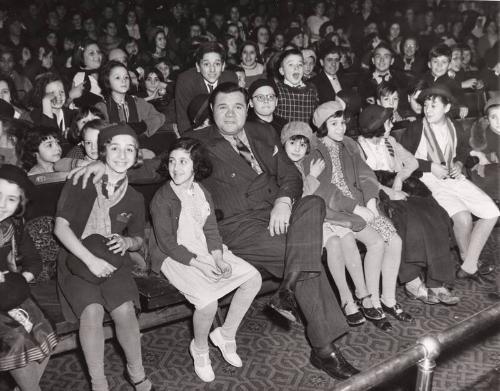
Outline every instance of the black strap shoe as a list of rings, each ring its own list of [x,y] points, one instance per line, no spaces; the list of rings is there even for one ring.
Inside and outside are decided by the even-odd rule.
[[[396,319],[400,321],[408,322],[412,322],[413,318],[409,313],[404,311],[401,306],[397,303],[392,307],[387,306],[381,301],[382,308],[385,313],[389,314]]]
[[[360,371],[351,365],[344,357],[340,351],[336,346],[332,344],[332,351],[328,357],[324,358],[320,357],[313,348],[310,359],[311,364],[318,369],[324,371],[330,376],[337,379],[344,380],[360,372]]]

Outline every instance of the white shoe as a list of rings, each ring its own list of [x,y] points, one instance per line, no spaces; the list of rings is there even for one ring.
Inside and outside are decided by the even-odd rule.
[[[207,382],[211,382],[215,379],[215,375],[212,368],[211,363],[209,356],[209,351],[202,353],[196,352],[194,345],[194,339],[190,342],[189,350],[191,355],[194,361],[194,366],[195,372],[202,381]]]
[[[238,367],[242,367],[242,360],[236,352],[236,341],[226,339],[222,336],[220,326],[214,330],[214,331],[210,333],[210,339],[220,350],[224,359],[233,366]]]

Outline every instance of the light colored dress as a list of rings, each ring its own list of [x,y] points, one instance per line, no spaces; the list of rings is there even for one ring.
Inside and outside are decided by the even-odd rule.
[[[253,277],[259,271],[242,259],[236,256],[223,245],[223,259],[231,265],[232,271],[230,278],[222,278],[217,282],[210,281],[200,270],[193,266],[183,264],[169,257],[165,259],[161,267],[161,271],[169,281],[173,285],[197,308],[202,308],[231,292]],[[188,190],[183,190],[174,185],[170,185],[181,202],[181,207],[177,235],[177,242],[199,257],[205,262],[209,262],[215,265],[208,249],[207,242],[203,231],[203,227],[210,212],[210,207],[201,188],[197,183],[193,183],[193,187]]]

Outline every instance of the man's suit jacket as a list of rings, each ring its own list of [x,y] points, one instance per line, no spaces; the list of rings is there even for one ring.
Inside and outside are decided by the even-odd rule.
[[[321,104],[328,101],[335,100],[336,94],[330,81],[330,80],[324,71],[320,71],[315,77],[313,77],[310,81],[315,85],[318,92],[319,104]],[[337,73],[337,77],[342,90],[349,89],[352,87],[348,86],[341,74]]]
[[[363,104],[366,104],[368,98],[374,98],[376,101],[377,81],[373,77],[373,72],[368,72],[362,77],[359,85],[359,89]],[[390,80],[395,84],[400,96],[400,100],[405,97],[407,92],[408,86],[408,79],[405,74],[396,70],[391,69],[390,72],[391,76]]]
[[[263,172],[259,176],[221,134],[215,125],[199,130],[186,133],[185,136],[195,138],[203,142],[208,151],[213,167],[212,175],[202,182],[211,194],[219,220],[230,219],[237,219],[243,214],[248,213],[254,210],[271,209],[276,198],[286,196],[294,200],[300,198],[302,193],[302,179],[299,172],[282,147],[275,131],[271,126],[255,123],[247,122],[244,127],[251,149]]]
[[[181,134],[191,128],[191,124],[187,113],[187,109],[189,104],[193,98],[200,94],[205,94],[209,92],[202,76],[195,68],[190,68],[179,75],[177,80],[175,92],[176,114],[178,128]],[[217,83],[232,82],[237,83],[238,81],[236,74],[230,71],[223,71]]]

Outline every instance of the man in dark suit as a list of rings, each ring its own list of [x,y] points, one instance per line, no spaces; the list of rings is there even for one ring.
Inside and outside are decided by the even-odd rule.
[[[284,151],[275,131],[265,124],[247,122],[248,96],[245,90],[232,83],[222,83],[214,91],[210,99],[215,125],[185,134],[203,142],[207,148],[213,167],[212,175],[202,182],[213,197],[220,232],[224,242],[233,253],[283,279],[280,288],[270,301],[271,306],[292,320],[295,314],[293,307],[296,301],[305,318],[307,336],[312,346],[311,363],[331,376],[342,379],[348,378],[359,371],[347,362],[333,342],[347,331],[346,323],[327,278],[321,262],[322,244],[322,225],[326,210],[322,200],[314,196],[301,198],[302,188],[301,176]]]
[[[363,104],[374,104],[376,100],[376,90],[378,85],[385,81],[386,82],[390,80],[396,85],[401,96],[406,96],[406,91],[408,83],[407,78],[404,74],[396,70],[392,70],[391,67],[394,62],[394,54],[392,48],[386,42],[381,42],[374,50],[372,56],[372,62],[374,66],[374,71],[366,73],[359,85],[359,90],[362,97]]]
[[[402,54],[398,56],[394,60],[394,69],[403,72],[407,72],[415,77],[419,77],[427,70],[426,61],[420,54],[418,50],[419,49],[418,40],[416,36],[410,36],[412,35],[406,37],[403,41],[402,46]]]
[[[237,77],[235,73],[224,70],[225,64],[225,50],[221,45],[215,42],[206,42],[201,44],[196,53],[196,67],[188,69],[179,75],[176,83],[175,96],[177,123],[178,129],[181,134],[191,128],[191,126],[187,112],[187,108],[192,99],[198,95],[206,93],[210,93],[216,88],[219,83],[226,82],[237,82]]]
[[[337,94],[342,90],[344,90],[350,87],[343,78],[340,71],[339,73],[341,54],[340,48],[331,42],[327,42],[320,50],[320,63],[323,69],[314,77],[310,81],[315,85],[318,92],[319,104],[321,104],[328,101],[335,100]]]

